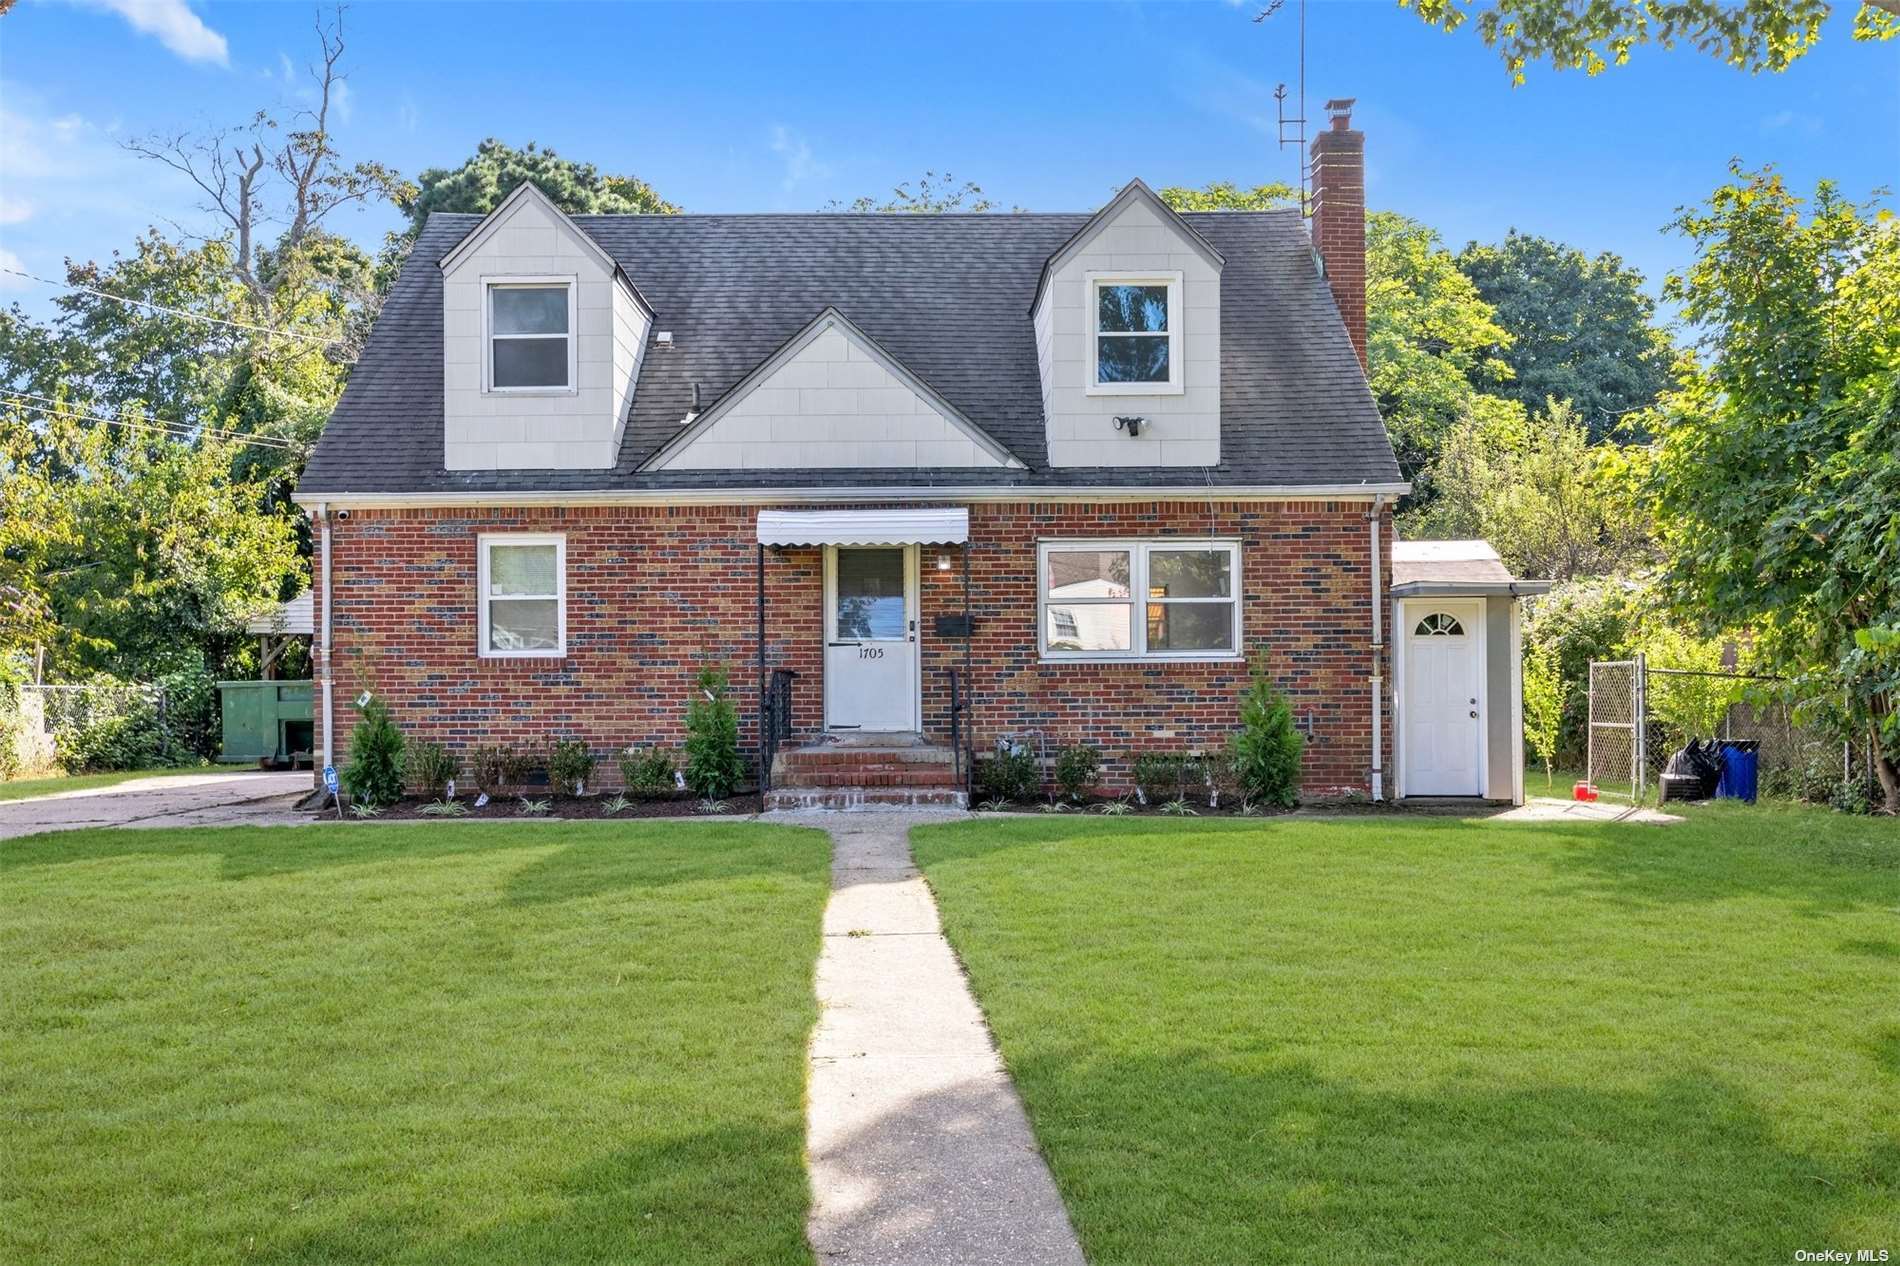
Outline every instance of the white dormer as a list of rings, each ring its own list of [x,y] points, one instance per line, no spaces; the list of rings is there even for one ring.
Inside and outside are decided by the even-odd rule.
[[[1220,462],[1220,279],[1223,260],[1217,251],[1138,179],[1127,186],[1049,259],[1043,270],[1033,311],[1050,466],[1211,466]]]
[[[440,262],[443,281],[445,467],[450,470],[539,469],[604,469],[614,466],[654,312],[610,256],[531,183],[518,187]]]

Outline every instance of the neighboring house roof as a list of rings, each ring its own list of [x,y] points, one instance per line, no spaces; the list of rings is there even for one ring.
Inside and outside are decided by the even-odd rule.
[[[617,263],[657,313],[616,465],[612,470],[445,471],[443,464],[443,306],[440,261],[484,220],[475,214],[433,214],[411,252],[303,476],[298,495],[393,493],[504,494],[689,489],[964,487],[1394,486],[1402,481],[1384,427],[1296,211],[1189,213],[1180,218],[1224,260],[1221,288],[1222,462],[1216,467],[1049,467],[1031,306],[1045,264],[1091,221],[1086,214],[577,215],[573,221]],[[704,405],[716,402],[828,309],[835,309],[965,419],[1023,462],[1026,469],[641,471],[642,464],[678,434],[697,382]],[[657,344],[660,331],[673,334],[672,348]]]
[[[1493,547],[1485,540],[1394,540],[1392,547],[1392,590],[1396,596],[1440,596],[1496,594],[1527,595],[1548,592],[1552,582],[1514,579]]]
[[[246,628],[249,633],[268,635],[311,635],[314,631],[312,591],[306,590],[293,598],[257,613],[247,620]]]

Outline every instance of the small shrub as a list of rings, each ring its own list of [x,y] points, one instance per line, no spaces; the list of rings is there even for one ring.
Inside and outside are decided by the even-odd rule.
[[[1053,775],[1064,796],[1075,802],[1083,801],[1095,786],[1100,770],[1101,760],[1099,751],[1091,745],[1080,744],[1063,748],[1057,756]]]
[[[374,818],[381,815],[382,809],[376,804],[366,801],[351,802],[350,811],[353,816],[362,819]]]
[[[732,793],[744,777],[744,765],[739,751],[736,709],[727,694],[728,678],[724,669],[707,668],[700,671],[696,689],[687,710],[686,781],[692,790],[706,800],[719,800]]]
[[[620,756],[618,762],[624,786],[635,798],[650,799],[662,798],[671,794],[675,791],[675,760],[672,751],[657,747],[628,748]]]
[[[1853,815],[1865,815],[1873,812],[1873,802],[1863,781],[1852,779],[1838,781],[1829,797],[1829,806],[1837,812]]]
[[[381,698],[372,696],[362,710],[351,737],[349,764],[343,772],[342,780],[353,802],[375,805],[394,803],[403,792],[403,762],[405,742]]]
[[[439,800],[422,806],[418,811],[421,815],[436,817],[454,817],[465,816],[468,812],[467,806],[458,800]]]
[[[1208,795],[1209,808],[1218,808],[1223,800],[1232,801],[1239,789],[1237,771],[1231,752],[1221,752],[1207,756],[1202,763]]]
[[[977,786],[990,800],[1011,801],[1032,799],[1040,787],[1041,779],[1034,752],[1025,743],[1000,743],[993,755],[979,762],[976,771]]]
[[[1241,699],[1241,730],[1231,739],[1230,750],[1239,789],[1249,800],[1287,809],[1296,806],[1304,744],[1285,698],[1263,674],[1257,674]]]
[[[729,804],[725,799],[708,797],[700,800],[696,806],[696,811],[702,814],[721,814],[729,811]]]
[[[1131,807],[1126,798],[1119,798],[1112,801],[1105,802],[1098,807],[1098,812],[1105,816],[1124,816],[1131,813]]]
[[[533,758],[524,753],[503,747],[480,747],[470,753],[470,771],[479,790],[493,798],[519,787],[525,782],[533,767]]]
[[[564,740],[551,743],[547,758],[547,765],[551,789],[558,795],[574,796],[582,794],[586,783],[592,776],[598,760],[582,740]]]
[[[460,760],[443,745],[430,741],[418,741],[409,744],[404,755],[404,766],[407,785],[418,794],[435,801],[445,801],[447,784],[457,777],[460,771]]]
[[[992,798],[979,803],[978,807],[980,811],[995,812],[1009,811],[1013,806],[1007,799]]]
[[[1039,811],[1046,813],[1065,813],[1071,811],[1071,805],[1059,799],[1052,799],[1039,805]]]
[[[1143,752],[1135,754],[1132,770],[1139,802],[1144,805],[1159,804],[1178,796],[1183,758],[1175,753]]]
[[[552,805],[549,799],[534,799],[525,797],[520,801],[519,812],[525,816],[544,816],[550,813]]]
[[[1198,811],[1193,808],[1185,798],[1177,798],[1162,805],[1160,811],[1163,815],[1176,816],[1199,816]]]

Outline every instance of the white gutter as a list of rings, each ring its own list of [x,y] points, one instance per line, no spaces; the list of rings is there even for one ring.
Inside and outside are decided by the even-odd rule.
[[[323,722],[322,765],[325,769],[333,764],[333,746],[332,739],[334,719],[331,662],[332,627],[331,548],[331,530],[328,503],[318,502],[314,510],[318,520],[321,557],[320,573],[322,613],[320,646],[318,651],[319,669],[322,679],[322,710]]]
[[[1371,691],[1371,741],[1370,792],[1372,801],[1379,802],[1384,800],[1382,755],[1383,655],[1383,609],[1380,522],[1385,500],[1383,495],[1375,496],[1367,516],[1369,529],[1372,622],[1370,687]]]
[[[307,508],[327,506],[342,509],[528,507],[542,506],[818,504],[864,502],[1158,502],[1205,499],[1210,490],[1203,486],[1052,487],[1046,486],[930,486],[904,485],[887,487],[742,488],[709,488],[431,492],[345,492],[293,497],[294,502]],[[1409,483],[1385,484],[1227,486],[1212,489],[1217,500],[1307,500],[1380,501],[1409,493]]]

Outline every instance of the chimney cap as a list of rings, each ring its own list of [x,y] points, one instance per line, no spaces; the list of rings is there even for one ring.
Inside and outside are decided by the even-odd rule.
[[[1331,117],[1331,125],[1334,130],[1346,130],[1350,128],[1351,110],[1356,100],[1355,98],[1337,98],[1326,101],[1325,108]]]

